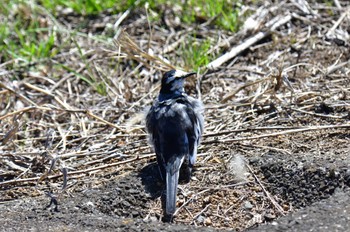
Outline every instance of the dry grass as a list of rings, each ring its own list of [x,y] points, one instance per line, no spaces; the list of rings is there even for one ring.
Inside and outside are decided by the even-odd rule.
[[[290,21],[270,32],[235,56],[211,71],[202,66],[197,80],[190,80],[186,88],[189,93],[201,97],[206,107],[205,118],[205,133],[199,151],[196,179],[180,190],[177,222],[241,230],[266,221],[266,214],[273,218],[292,210],[289,204],[266,190],[259,174],[252,169],[246,169],[249,174],[244,182],[237,181],[228,166],[235,154],[239,153],[248,159],[272,151],[298,156],[298,148],[309,145],[306,138],[336,134],[343,134],[345,139],[337,141],[344,150],[349,148],[350,93],[349,32],[345,29],[350,27],[349,5],[344,1],[341,8],[328,7],[323,4],[311,3],[309,7],[297,5],[296,1],[286,1],[287,7],[280,8],[275,12],[276,6],[267,2],[263,7],[250,9],[256,12],[267,12],[262,19],[253,14],[252,19],[259,20],[256,28],[243,30],[233,35],[204,23],[193,27],[165,28],[158,21],[152,27],[151,41],[145,13],[141,12],[119,23],[125,30],[116,40],[116,45],[102,43],[89,37],[77,36],[70,49],[50,59],[22,66],[16,70],[7,69],[16,60],[0,65],[0,177],[1,201],[8,201],[25,196],[41,195],[47,191],[57,194],[73,192],[76,183],[91,182],[91,178],[103,178],[109,174],[117,175],[136,170],[155,159],[147,143],[142,114],[158,93],[157,84],[163,71],[176,66],[188,69],[179,49],[195,29],[197,38],[209,38],[217,43],[211,47],[213,53],[220,54],[271,28],[265,25],[274,15],[291,15]],[[161,214],[160,201],[154,201],[151,205],[150,216]],[[63,64],[76,72],[56,72],[56,64]],[[171,23],[173,15],[165,15]],[[324,144],[319,149],[327,149],[328,144]],[[105,89],[99,95],[100,85]],[[248,211],[249,203],[255,207]],[[92,84],[85,77],[95,80]]]

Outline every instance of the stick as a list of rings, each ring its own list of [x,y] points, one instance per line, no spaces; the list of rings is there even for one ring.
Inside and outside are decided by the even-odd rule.
[[[293,129],[310,128],[308,127],[294,127],[276,126],[272,126],[270,127],[253,127],[237,129],[227,130],[215,132],[208,132],[202,135],[204,136],[201,137],[210,137],[222,135],[233,133],[246,132],[250,131],[263,130],[284,130]]]
[[[341,23],[347,15],[348,14],[350,14],[350,6],[346,11],[342,13],[342,14],[339,18],[334,24],[331,29],[327,32],[326,36],[329,36],[334,33],[335,30]]]
[[[2,120],[5,118],[22,113],[29,111],[36,110],[41,110],[46,111],[44,110],[53,111],[64,111],[70,113],[83,113],[87,116],[95,119],[98,121],[102,122],[102,123],[114,128],[118,129],[120,131],[125,131],[122,128],[112,123],[107,121],[100,117],[92,113],[91,111],[83,109],[64,109],[47,107],[37,106],[30,106],[32,107],[27,107],[7,114],[3,116],[0,116],[0,120]],[[67,107],[69,107],[68,104]]]
[[[285,216],[285,212],[282,207],[278,204],[271,194],[267,191],[260,181],[258,177],[256,176],[251,168],[247,163],[246,165],[248,168],[250,172],[251,172],[255,179],[258,183],[266,195],[270,200],[271,202],[280,213],[284,216]]]
[[[71,172],[68,172],[69,175],[84,174],[88,173],[88,172],[100,170],[116,166],[132,162],[138,160],[148,158],[154,155],[152,154],[148,155],[147,155],[140,157],[138,156],[134,158],[109,164],[104,165],[86,169],[82,170],[75,171]],[[26,182],[33,182],[42,179],[41,175],[40,177],[35,177],[22,179],[18,179],[1,182],[0,181],[0,186],[3,186],[12,184],[16,184]],[[55,175],[47,176],[48,179],[55,179],[60,177],[64,175],[62,174],[63,173]]]
[[[9,91],[14,94],[18,97],[24,100],[28,103],[33,106],[37,106],[37,104],[32,101],[28,98],[17,91],[16,90],[11,88],[0,82],[0,88],[3,88]]]
[[[301,109],[291,108],[291,110],[292,110],[303,113],[315,116],[316,117],[332,118],[337,119],[344,119],[348,117],[348,115],[339,116],[335,115],[330,115],[315,113],[302,110]]]
[[[39,87],[31,84],[29,83],[24,83],[25,86],[29,88],[44,94],[51,97],[60,105],[65,109],[68,110],[72,109],[69,105],[65,103],[56,96],[50,92]]]
[[[217,140],[205,141],[201,142],[201,144],[222,143],[229,143],[241,141],[250,140],[259,139],[267,137],[273,137],[281,135],[296,133],[301,132],[318,130],[329,129],[348,128],[350,128],[350,124],[343,124],[339,125],[331,125],[317,126],[313,126],[305,128],[294,129],[278,132],[267,134],[260,135],[256,136],[246,137],[230,139],[221,140]]]
[[[189,198],[186,202],[185,201],[183,205],[182,205],[175,211],[174,216],[177,215],[178,212],[183,208],[190,202],[195,198],[193,197],[197,197],[202,194],[206,192],[210,191],[210,189],[206,189],[202,191],[197,193],[198,194],[195,194]]]
[[[277,28],[285,24],[291,20],[292,16],[289,14],[287,15],[286,15],[281,18],[281,16],[277,16],[268,22],[266,25],[270,25],[272,24],[271,28],[268,31],[264,32],[260,32],[258,33],[241,44],[233,48],[227,53],[215,60],[210,63],[206,66],[208,69],[212,70],[216,69],[224,63],[236,56],[240,53],[259,41],[264,38],[271,34],[271,32],[275,30]]]

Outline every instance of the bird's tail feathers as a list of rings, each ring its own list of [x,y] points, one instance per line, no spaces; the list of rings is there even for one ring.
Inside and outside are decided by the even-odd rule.
[[[184,158],[185,157],[176,157],[174,161],[167,164],[166,169],[166,214],[167,216],[171,216],[175,213],[176,207],[176,199],[177,191],[179,176],[179,170],[183,162]]]

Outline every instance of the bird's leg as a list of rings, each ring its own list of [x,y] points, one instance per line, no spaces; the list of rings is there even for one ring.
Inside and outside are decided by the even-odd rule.
[[[193,165],[192,166],[190,162],[188,161],[190,160],[186,160],[186,158],[182,165],[180,171],[180,181],[183,183],[189,183],[191,178],[192,169]]]
[[[189,162],[188,169],[188,173],[189,179],[191,179],[193,167],[194,166],[190,163]]]

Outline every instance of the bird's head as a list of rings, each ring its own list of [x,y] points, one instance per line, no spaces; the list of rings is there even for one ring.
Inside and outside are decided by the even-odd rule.
[[[184,92],[184,80],[185,78],[190,76],[196,74],[195,72],[191,72],[189,73],[179,70],[173,70],[166,72],[163,76],[161,86],[160,95],[164,96],[169,95],[170,98],[172,96],[170,95],[175,95],[180,94]]]

